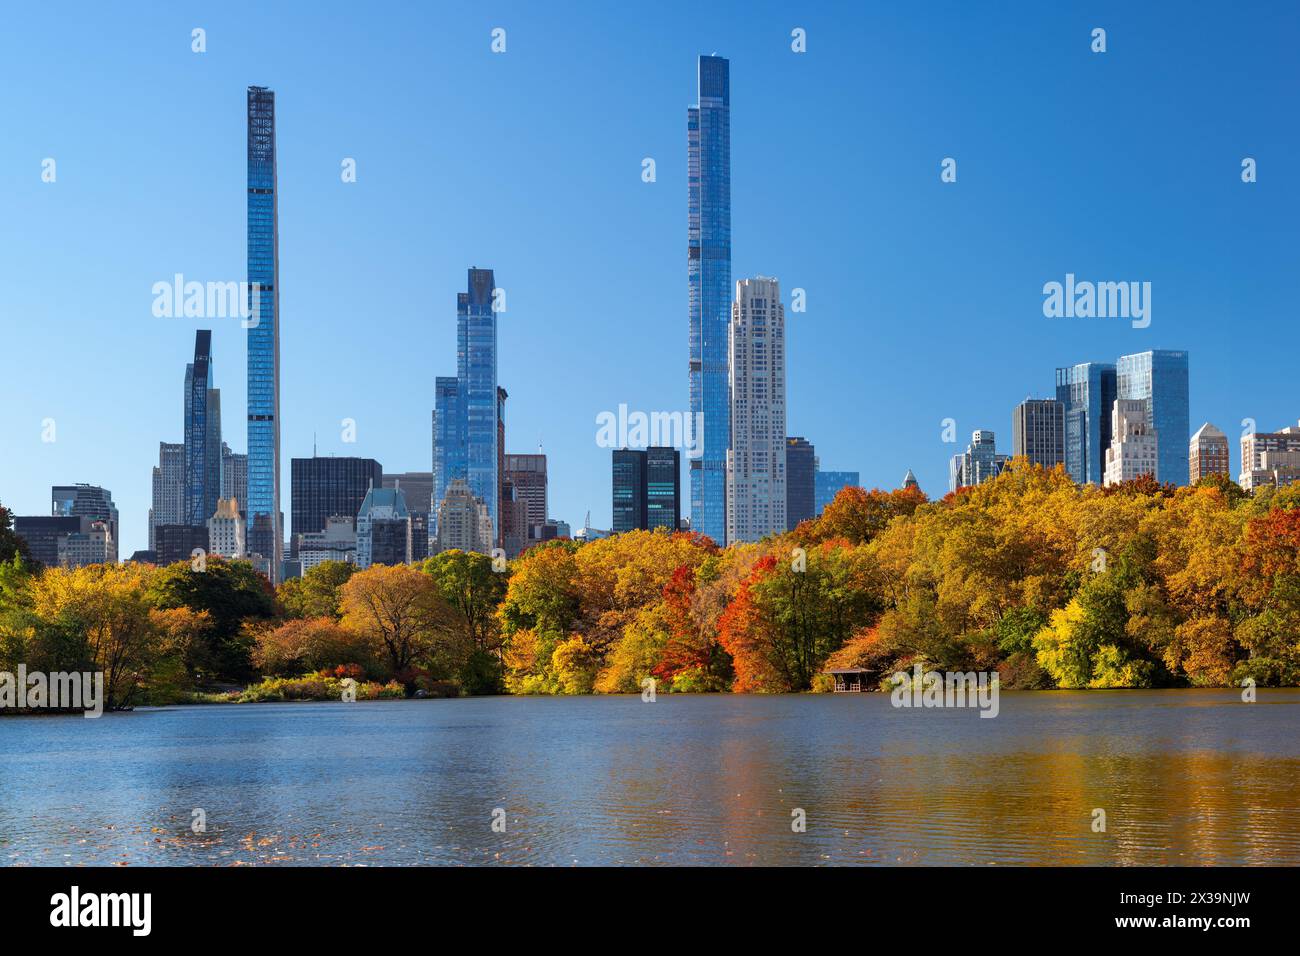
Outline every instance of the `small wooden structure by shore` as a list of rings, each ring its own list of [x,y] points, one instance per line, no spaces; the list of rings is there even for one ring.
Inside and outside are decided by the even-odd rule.
[[[868,692],[869,688],[867,680],[868,670],[864,668],[847,668],[826,671],[834,678],[834,693],[861,693]]]

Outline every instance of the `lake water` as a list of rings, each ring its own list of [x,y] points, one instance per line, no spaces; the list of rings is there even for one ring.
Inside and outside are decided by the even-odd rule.
[[[1261,691],[1252,705],[1233,691],[1179,691],[1002,693],[999,717],[981,720],[975,710],[894,710],[887,695],[705,696],[534,698],[181,707],[103,716],[0,719],[0,863],[7,864],[827,864],[1300,864],[1300,690]],[[206,833],[190,830],[195,808],[206,816]],[[806,832],[791,831],[796,809],[806,814]],[[1093,832],[1095,809],[1105,810],[1105,832]]]

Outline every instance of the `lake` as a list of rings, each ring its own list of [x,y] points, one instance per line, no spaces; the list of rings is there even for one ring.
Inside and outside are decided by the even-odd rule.
[[[1300,864],[1300,690],[1262,690],[1250,705],[1233,690],[1002,693],[998,717],[982,720],[975,709],[894,709],[887,695],[700,696],[536,698],[230,705],[146,709],[99,718],[36,717],[0,719],[0,862],[9,865],[671,864],[736,865]],[[191,832],[196,809],[201,810],[207,832]],[[1105,832],[1093,832],[1097,809],[1105,811]],[[806,832],[791,830],[800,810]]]

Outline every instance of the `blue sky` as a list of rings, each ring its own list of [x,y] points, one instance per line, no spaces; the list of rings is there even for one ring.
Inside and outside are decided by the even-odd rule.
[[[122,555],[143,547],[157,442],[181,440],[182,380],[196,328],[211,326],[229,444],[244,451],[245,332],[235,322],[153,318],[151,285],[178,272],[201,281],[245,278],[244,88],[253,83],[277,90],[280,203],[283,505],[288,513],[288,459],[319,452],[373,456],[389,471],[429,470],[434,376],[455,373],[455,299],[470,265],[493,268],[509,302],[500,327],[500,381],[508,389],[507,450],[548,453],[553,516],[609,527],[610,451],[596,446],[596,415],[607,409],[675,410],[687,407],[686,107],[695,101],[695,56],[715,52],[732,60],[733,276],[772,275],[807,292],[808,312],[788,315],[788,431],[814,441],[824,469],[861,471],[863,484],[896,487],[910,466],[931,495],[943,494],[952,446],[941,441],[941,420],[954,417],[963,446],[973,428],[991,428],[1009,452],[1011,408],[1028,395],[1050,395],[1054,367],[1158,347],[1190,351],[1192,428],[1213,420],[1236,442],[1244,417],[1269,430],[1300,420],[1294,341],[1297,279],[1297,8],[1291,4],[946,4],[670,4],[158,4],[118,10],[96,3],[10,10],[0,44],[5,134],[0,156],[0,309],[5,343],[0,390],[0,502],[23,514],[48,512],[50,485],[83,480],[110,488],[122,514]],[[1082,279],[1151,281],[1153,323],[1043,317],[1042,285],[1070,272]],[[1242,157],[1258,160],[1258,183],[1241,183]],[[942,158],[958,160],[958,182],[940,183]],[[340,182],[342,158],[357,159],[358,182]],[[1107,53],[1090,52],[1092,28],[1107,29]],[[191,53],[191,28],[207,30],[207,53]],[[807,53],[790,51],[792,28],[807,30]],[[341,419],[357,420],[357,443],[341,442]],[[492,28],[506,29],[507,52],[491,53]],[[657,183],[641,182],[641,160],[656,159]],[[43,158],[57,160],[57,182],[41,182]],[[56,420],[56,441],[41,441],[44,419]]]

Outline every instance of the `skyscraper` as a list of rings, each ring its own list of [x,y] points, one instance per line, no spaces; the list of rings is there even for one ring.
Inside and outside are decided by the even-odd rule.
[[[786,446],[785,317],[777,279],[759,277],[737,281],[729,338],[731,443],[726,458],[726,544],[756,540],[786,530]]]
[[[645,528],[646,468],[646,452],[640,449],[614,449],[612,455],[612,529],[615,534]]]
[[[497,352],[496,289],[493,270],[470,267],[468,274],[468,291],[457,295],[457,379],[438,377],[435,382],[434,495],[440,505],[452,480],[465,479],[473,495],[485,505],[493,528],[492,541],[499,525],[498,498],[500,493],[498,440],[500,411],[497,377]]]
[[[1005,468],[1009,461],[1009,457],[996,451],[995,434],[990,430],[980,429],[973,433],[971,443],[964,454],[953,456],[950,463],[950,474],[949,491],[955,491],[960,488],[977,485],[994,478]]]
[[[1114,365],[1099,363],[1084,363],[1056,369],[1056,399],[1064,405],[1066,471],[1077,484],[1102,484],[1105,472],[1105,453],[1110,444],[1111,412],[1117,389],[1116,369]]]
[[[816,504],[815,486],[816,458],[814,446],[803,437],[786,437],[787,530],[794,530],[800,522],[814,517]]]
[[[248,466],[248,455],[233,452],[226,443],[222,441],[222,486],[221,497],[236,499],[240,510],[247,511]]]
[[[516,496],[527,503],[526,523],[528,526],[544,523],[548,515],[548,494],[547,459],[545,454],[506,454],[505,459],[506,476],[513,483]]]
[[[260,87],[247,88],[247,253],[249,296],[247,379],[248,461],[248,500],[246,504],[249,550],[266,560],[272,583],[279,581],[282,544],[280,489],[278,214],[274,91]]]
[[[295,552],[299,535],[324,531],[331,516],[356,517],[371,487],[385,488],[382,465],[374,459],[354,457],[291,458],[291,526]]]
[[[1182,486],[1188,484],[1189,464],[1185,451],[1190,434],[1188,353],[1184,351],[1151,350],[1120,357],[1117,363],[1117,398],[1146,401],[1147,424],[1159,438],[1159,481]]]
[[[1283,486],[1300,480],[1300,426],[1292,425],[1272,433],[1250,432],[1241,437],[1241,471],[1239,483],[1243,489],[1250,491],[1267,486]]]
[[[115,563],[118,559],[119,513],[108,489],[84,483],[78,483],[71,486],[53,486],[51,493],[52,507],[51,516],[77,516],[105,522],[111,539],[110,560]]]
[[[850,487],[856,487],[860,485],[860,473],[856,471],[822,471],[818,469],[814,475],[815,501],[815,516],[819,516],[843,488]]]
[[[1026,457],[1029,462],[1050,469],[1065,462],[1065,426],[1064,405],[1056,399],[1034,399],[1028,398],[1013,410],[1013,457]]]
[[[679,529],[681,515],[680,498],[680,450],[671,447],[651,446],[646,449],[646,472],[645,529],[652,530],[662,527],[674,532]]]
[[[402,490],[373,487],[368,490],[357,514],[356,529],[356,547],[357,565],[361,570],[378,564],[391,565],[411,563],[412,530],[410,517]]]
[[[488,553],[492,546],[490,519],[485,504],[474,495],[464,479],[452,479],[439,505],[437,539],[431,549],[433,553],[454,549],[471,552]]]
[[[1162,480],[1159,463],[1159,435],[1148,424],[1149,416],[1145,399],[1120,399],[1113,403],[1111,432],[1112,438],[1107,454],[1104,485],[1109,486],[1133,480],[1143,475],[1149,475],[1158,481]]]
[[[1228,476],[1230,472],[1229,455],[1229,445],[1226,435],[1214,425],[1207,422],[1193,435],[1189,443],[1189,483],[1195,485],[1201,478],[1216,475]]]
[[[184,406],[185,492],[185,507],[184,522],[193,526],[204,526],[215,511],[221,492],[222,476],[220,391],[215,389],[210,330],[197,330],[193,362],[186,366]]]
[[[185,445],[181,443],[159,443],[159,464],[152,469],[152,505],[149,513],[148,547],[151,552],[156,548],[155,533],[156,526],[166,524],[179,524],[183,522],[185,513]]]
[[[728,369],[728,342],[731,308],[730,124],[729,63],[724,57],[700,56],[698,62],[698,105],[688,108],[688,220],[689,366],[691,422],[703,422],[702,453],[690,461],[692,527],[721,543],[725,540],[727,521],[726,488],[726,458],[731,439]]]

